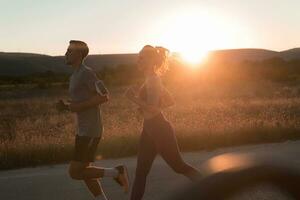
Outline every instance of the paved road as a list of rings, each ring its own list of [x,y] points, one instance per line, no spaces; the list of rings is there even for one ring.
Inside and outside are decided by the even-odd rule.
[[[66,175],[67,165],[56,165],[54,166],[5,171],[0,172],[0,199],[3,200],[92,200],[92,197],[81,182],[77,181],[73,181]],[[259,155],[265,154],[268,156],[274,156],[279,155],[288,157],[292,165],[300,168],[300,141],[289,141],[283,143],[254,145],[239,147],[227,148],[211,151],[203,151],[183,154],[185,160],[197,167],[206,160],[220,154],[233,152],[244,153],[250,152]],[[191,183],[185,177],[175,174],[170,169],[159,156],[155,161],[151,172],[149,176],[147,188],[144,200],[152,200],[165,199],[176,191],[178,191],[184,186]],[[251,189],[251,194],[241,195],[241,199],[286,199],[267,185],[262,185],[257,188]],[[116,183],[108,178],[102,180],[104,189],[107,191],[107,196],[111,199],[116,199],[120,200],[129,198],[128,195],[124,195]],[[123,163],[128,166],[131,180],[133,179],[133,175],[136,163],[136,157],[113,160],[105,160],[97,162],[97,165],[108,167]]]

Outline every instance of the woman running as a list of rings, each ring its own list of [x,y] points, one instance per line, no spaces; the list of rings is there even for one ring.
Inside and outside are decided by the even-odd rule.
[[[138,68],[145,74],[145,82],[140,88],[132,87],[127,90],[126,95],[131,101],[138,105],[144,117],[143,128],[140,139],[135,178],[131,195],[131,200],[138,200],[142,199],[145,189],[146,179],[156,155],[160,154],[170,167],[177,173],[182,174],[192,180],[195,180],[201,175],[196,169],[184,162],[180,154],[173,128],[171,124],[161,112],[162,109],[173,105],[174,101],[170,94],[162,85],[160,77],[167,69],[168,50],[162,47],[155,47],[147,45],[140,51],[138,59]]]

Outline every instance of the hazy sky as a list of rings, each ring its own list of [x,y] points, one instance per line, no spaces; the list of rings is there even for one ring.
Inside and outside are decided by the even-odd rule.
[[[174,51],[192,52],[197,50],[202,51],[213,49],[236,48],[262,48],[276,50],[283,50],[300,46],[300,0],[212,0],[134,0],[0,0],[1,11],[0,16],[0,51],[27,52],[40,53],[52,55],[60,55],[64,53],[70,39],[84,40],[88,43],[93,54],[104,53],[125,53],[138,52],[144,44],[163,45]]]

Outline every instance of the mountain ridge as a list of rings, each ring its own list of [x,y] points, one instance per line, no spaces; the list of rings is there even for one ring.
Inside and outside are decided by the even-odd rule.
[[[10,52],[0,52],[0,76],[21,76],[51,71],[55,73],[71,73],[71,68],[65,65],[64,60],[64,56],[53,56],[42,54],[32,53]],[[294,48],[282,51],[275,51],[266,49],[252,48],[242,48],[240,49],[224,49],[211,51],[208,53],[211,58],[217,58],[220,60],[232,62],[240,62],[245,60],[249,60],[258,61],[269,59],[274,57],[278,57],[287,60],[300,59],[300,48]],[[87,57],[86,62],[87,64],[96,70],[100,70],[104,67],[112,67],[122,65],[134,65],[137,60],[137,54],[131,53],[125,54],[92,54]]]

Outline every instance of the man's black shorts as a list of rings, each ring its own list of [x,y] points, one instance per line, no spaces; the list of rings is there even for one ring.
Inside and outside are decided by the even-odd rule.
[[[83,162],[94,162],[95,160],[96,153],[98,144],[100,140],[100,137],[92,137],[80,136],[76,135],[75,140],[75,145],[73,157],[72,161]]]

